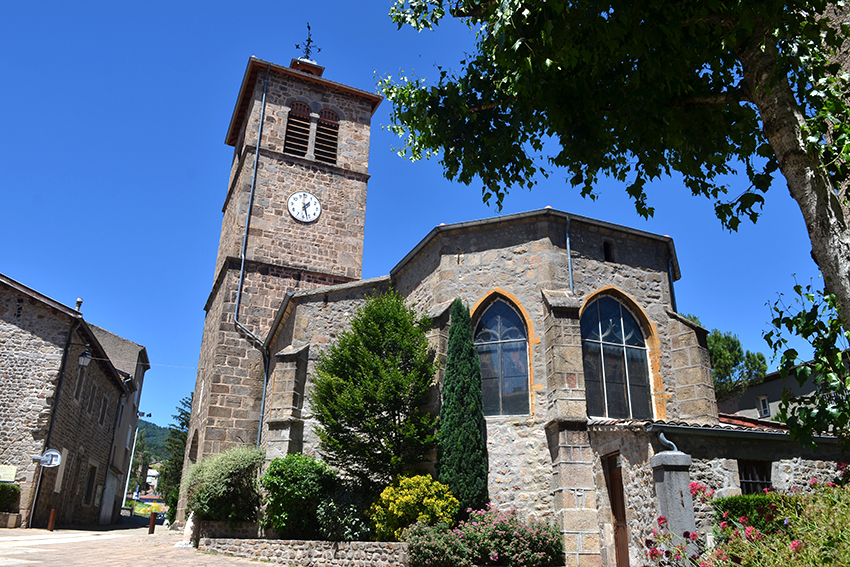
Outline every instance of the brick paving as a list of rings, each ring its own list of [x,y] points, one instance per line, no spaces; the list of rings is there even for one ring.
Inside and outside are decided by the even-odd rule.
[[[259,565],[256,561],[200,552],[195,548],[175,547],[182,539],[182,532],[170,531],[158,525],[155,534],[149,535],[147,526],[141,527],[136,523],[131,525],[126,523],[107,529],[58,529],[52,532],[41,529],[0,529],[0,567],[16,566],[27,567],[53,566],[74,567],[216,567]]]

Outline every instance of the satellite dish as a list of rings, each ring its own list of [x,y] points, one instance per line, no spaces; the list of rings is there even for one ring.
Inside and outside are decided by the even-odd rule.
[[[33,460],[40,462],[41,466],[50,468],[59,466],[61,462],[61,453],[56,450],[48,450],[40,457],[33,457]]]

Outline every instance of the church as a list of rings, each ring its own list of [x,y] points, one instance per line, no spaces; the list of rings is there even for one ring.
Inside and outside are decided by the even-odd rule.
[[[361,280],[371,118],[382,97],[324,78],[324,68],[308,59],[293,59],[288,67],[253,58],[249,59],[225,141],[234,148],[213,285],[205,306],[206,316],[184,466],[237,445],[263,446],[269,460],[292,453],[318,454],[308,395],[315,361],[346,326],[366,297],[393,288],[418,312],[433,321],[429,339],[439,361],[446,359],[450,302],[459,297],[470,307],[474,338],[481,360],[489,462],[489,492],[493,504],[557,523],[563,535],[566,565],[638,566],[645,560],[643,542],[661,514],[677,527],[709,531],[710,509],[690,496],[688,482],[699,481],[722,495],[805,486],[810,477],[828,473],[838,449],[825,440],[817,456],[791,444],[780,424],[717,414],[705,330],[677,313],[674,284],[681,276],[673,239],[549,208],[435,227],[386,276]],[[433,402],[439,405],[439,374]]]

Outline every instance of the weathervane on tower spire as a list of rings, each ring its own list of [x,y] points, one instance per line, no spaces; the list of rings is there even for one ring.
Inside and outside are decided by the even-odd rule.
[[[295,44],[296,49],[303,49],[303,58],[309,60],[311,59],[311,54],[313,50],[313,45],[314,43],[312,39],[311,28],[309,22],[307,22],[308,36],[306,41],[302,44]],[[321,52],[321,48],[314,48],[317,53]]]

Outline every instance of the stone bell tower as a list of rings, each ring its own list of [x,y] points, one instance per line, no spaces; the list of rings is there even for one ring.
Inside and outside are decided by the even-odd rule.
[[[371,118],[382,97],[323,78],[324,68],[307,59],[293,59],[288,68],[251,57],[248,63],[225,140],[235,150],[223,208],[223,218],[213,286],[205,306],[206,315],[188,437],[185,465],[237,445],[256,444],[264,379],[263,344],[285,293],[361,279]]]

